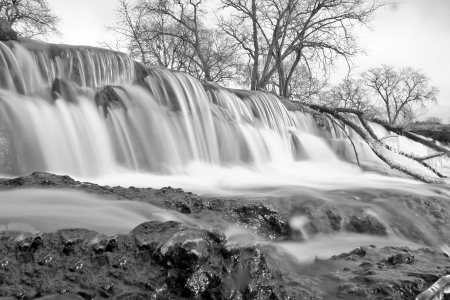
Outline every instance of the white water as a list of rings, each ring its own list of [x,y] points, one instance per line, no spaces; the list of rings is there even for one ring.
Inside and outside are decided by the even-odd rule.
[[[391,170],[375,157],[364,142],[352,135],[362,165],[374,171],[364,171],[355,164],[355,153],[350,143],[341,130],[329,122],[327,131],[320,129],[308,113],[287,111],[276,97],[264,93],[227,90],[212,84],[203,85],[191,76],[158,68],[147,68],[150,75],[145,78],[145,87],[132,84],[134,77],[133,63],[123,54],[70,47],[53,49],[52,56],[45,48],[29,51],[17,44],[10,48],[0,42],[0,147],[0,173],[6,176],[21,175],[41,171],[70,175],[80,180],[109,185],[161,188],[168,185],[206,195],[242,196],[271,202],[273,197],[307,196],[330,202],[337,206],[363,208],[388,225],[391,219],[401,216],[399,223],[406,227],[415,222],[426,244],[443,245],[442,241],[431,225],[419,216],[404,212],[401,205],[394,205],[397,200],[372,197],[370,203],[362,203],[359,198],[360,192],[377,193],[388,192],[418,196],[450,199],[450,192],[444,187],[426,185]],[[138,214],[139,209],[113,202],[107,202],[89,196],[75,197],[68,194],[59,195],[62,200],[45,200],[45,196],[18,192],[10,194],[0,193],[5,223],[32,231],[47,230],[68,226],[86,227],[101,231],[126,231],[140,222],[155,216]],[[403,151],[425,156],[433,151],[403,137],[389,138],[390,143]],[[83,217],[71,223],[64,223],[61,219],[63,208],[75,204],[80,217],[88,211],[80,208],[95,206],[99,217]],[[51,97],[50,88],[56,77],[67,82],[67,92],[56,94],[56,101]],[[418,164],[391,152],[391,157],[431,177],[436,176]],[[44,204],[48,207],[56,204],[58,208],[42,222],[36,215],[44,214],[45,210],[35,209]],[[397,241],[404,244],[406,236],[390,229],[386,242]],[[106,100],[98,94],[106,84],[116,84],[107,90],[115,96]],[[450,175],[448,163],[439,159],[430,163],[435,166],[443,165],[443,171]],[[375,124],[371,124],[379,137],[391,134]],[[10,203],[22,203],[30,211],[22,212]],[[360,242],[366,241],[354,235],[347,235],[349,240]],[[304,226],[307,220],[303,218],[300,225],[294,222],[293,226]],[[310,242],[314,250],[324,247]],[[113,223],[117,223],[117,227],[108,227]],[[40,205],[33,205],[32,198]]]
[[[1,201],[0,220],[0,230],[17,230],[35,233],[40,232],[51,232],[63,228],[86,228],[110,235],[118,233],[127,233],[138,225],[149,220],[165,221],[169,220],[184,221],[183,216],[160,209],[148,204],[130,201],[109,199],[78,191],[58,190],[28,189],[24,190],[0,192]]]

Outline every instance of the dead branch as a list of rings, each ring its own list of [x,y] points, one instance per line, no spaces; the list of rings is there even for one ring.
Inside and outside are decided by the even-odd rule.
[[[385,155],[381,151],[380,147],[384,147],[386,148],[384,144],[380,143],[377,138],[373,138],[372,135],[375,135],[370,128],[369,135],[364,131],[362,127],[349,120],[349,119],[339,113],[340,112],[348,112],[348,109],[333,109],[320,106],[312,104],[304,104],[307,106],[315,110],[333,115],[337,119],[341,121],[346,125],[353,129],[356,133],[360,135],[374,153],[378,157],[387,164],[393,169],[396,169],[410,176],[422,181],[426,183],[442,183],[435,179],[431,178],[419,173],[412,170],[401,164],[390,159]],[[365,121],[363,120],[362,124],[365,128],[369,127]],[[358,117],[363,113],[359,112]]]
[[[424,162],[422,158],[414,154],[405,152],[400,150],[392,149],[394,148],[384,143],[377,137],[375,133],[363,117],[361,113],[357,115],[360,122],[372,138],[388,150],[393,151],[401,155],[413,160],[417,162],[431,171],[439,177],[442,178],[446,178],[446,176],[442,174],[437,170],[430,165]]]
[[[398,137],[398,135],[387,135],[379,139],[381,141],[388,138],[394,137]]]
[[[352,140],[349,135],[343,127],[337,122],[332,118],[330,117],[329,119],[336,125],[340,128],[342,129],[342,130],[350,141],[354,150],[355,155],[358,165],[359,167],[360,165],[360,164],[357,151],[356,152],[356,148]]]
[[[408,131],[403,130],[403,128],[395,127],[379,119],[375,118],[372,121],[385,127],[387,130],[406,137],[414,141],[429,147],[439,152],[444,152],[445,154],[446,155],[450,157],[450,150],[437,144],[434,142],[415,134]]]
[[[421,158],[422,162],[424,160],[427,160],[432,158],[439,157],[444,155],[446,154],[442,152],[440,153],[436,153],[428,156],[422,157]]]

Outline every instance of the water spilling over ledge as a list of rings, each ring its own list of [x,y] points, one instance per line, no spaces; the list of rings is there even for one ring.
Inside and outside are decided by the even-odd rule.
[[[38,171],[69,175],[77,179],[98,183],[101,187],[36,173],[30,177],[2,181],[2,189],[37,187],[49,190],[1,191],[2,209],[0,230],[53,231],[70,227],[85,227],[103,234],[124,233],[147,220],[176,220],[188,226],[199,224],[192,236],[210,241],[205,236],[207,230],[218,228],[225,232],[227,240],[243,247],[258,243],[271,246],[296,258],[296,262],[311,263],[313,256],[328,257],[332,247],[335,254],[355,248],[357,243],[410,247],[415,251],[426,244],[448,253],[450,239],[449,210],[450,191],[447,185],[425,185],[390,169],[372,153],[366,143],[351,129],[346,133],[330,118],[320,115],[297,103],[291,103],[264,92],[227,89],[212,83],[201,83],[188,74],[137,64],[121,53],[86,47],[42,44],[24,40],[21,44],[14,42],[0,43],[0,175],[10,178]],[[423,156],[434,154],[431,149],[403,137],[387,137],[390,147]],[[396,154],[385,152],[388,156],[432,177],[436,175],[416,162]],[[430,164],[448,174],[450,169],[445,159],[437,156]],[[393,135],[373,122],[371,127],[380,138]],[[213,198],[188,195],[165,187],[170,185]],[[52,188],[81,189],[99,196],[56,190]],[[179,229],[179,225],[163,223],[157,226]],[[84,210],[87,206],[95,213],[89,217]],[[356,164],[355,150],[359,156],[361,167]],[[148,186],[161,190],[157,192],[149,191]],[[279,262],[287,258],[278,253]],[[63,218],[72,219],[72,223],[63,222]],[[350,143],[347,134],[352,138],[355,148]],[[288,239],[283,244],[276,239]],[[126,189],[111,186],[134,187]],[[27,208],[19,213],[21,205]],[[241,254],[248,250],[238,248]],[[283,273],[290,268],[284,265]]]
[[[337,162],[337,158],[330,145],[349,161],[354,160],[353,151],[342,130],[326,119],[319,129],[311,114],[305,113],[306,109],[299,106],[296,111],[290,111],[275,97],[266,93],[228,90],[213,84],[202,84],[187,74],[174,72],[159,68],[143,67],[130,61],[124,54],[103,50],[79,47],[35,44],[26,45],[30,50],[15,42],[9,46],[2,44],[2,75],[0,136],[2,144],[0,155],[0,173],[15,175],[26,174],[37,170],[54,172],[90,178],[126,171],[157,174],[183,174],[190,164],[204,164],[210,166],[243,166],[258,168],[267,164],[288,164],[296,162],[317,161],[324,164]],[[357,141],[360,154],[366,162],[380,165],[361,140]],[[407,150],[418,148],[410,143]]]

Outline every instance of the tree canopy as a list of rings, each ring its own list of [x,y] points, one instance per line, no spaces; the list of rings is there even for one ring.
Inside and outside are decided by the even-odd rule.
[[[118,0],[117,14],[118,20],[116,24],[108,28],[117,33],[119,42],[126,45],[132,55],[145,63],[156,63],[175,69],[187,71],[202,80],[211,80],[224,84],[231,82],[244,88],[269,90],[287,98],[294,98],[304,91],[315,94],[319,85],[315,75],[317,68],[328,70],[332,67],[336,58],[340,56],[349,59],[359,52],[355,32],[356,25],[367,25],[377,8],[384,4],[383,0],[301,0],[215,0],[214,9],[210,2],[205,0]],[[116,48],[118,43],[106,43],[109,47]]]
[[[39,40],[45,39],[51,35],[59,35],[60,33],[57,27],[60,20],[60,18],[53,13],[46,0],[0,0],[0,17],[1,17],[8,21],[12,28],[21,36],[27,38],[33,38]]]
[[[383,65],[380,67],[372,68],[362,74],[362,76],[367,86],[375,93],[375,97],[383,106],[388,123],[395,125],[410,121],[416,117],[419,110],[424,107],[428,103],[437,103],[437,95],[439,91],[437,87],[430,86],[430,80],[422,71],[409,68],[401,68],[397,70],[393,66]]]
[[[202,81],[213,81],[228,86],[268,91],[289,99],[326,104],[331,107],[351,108],[365,113],[368,118],[376,116],[386,119],[389,124],[398,125],[413,121],[428,103],[437,102],[438,89],[429,85],[429,79],[422,71],[409,68],[396,68],[384,65],[370,69],[359,76],[347,79],[335,86],[329,86],[327,78],[333,68],[337,58],[344,58],[351,66],[351,58],[361,53],[356,34],[358,26],[367,26],[377,9],[389,2],[382,0],[214,0],[214,5],[208,0],[118,0],[116,24],[108,28],[117,33],[118,42],[104,44],[111,48],[119,49],[125,45],[132,57],[146,64],[159,65],[175,70],[186,71]]]
[[[349,0],[345,1],[327,0],[221,0],[223,10],[227,10],[220,19],[219,25],[225,33],[234,38],[248,56],[251,69],[251,89],[265,89],[270,81],[276,81],[279,95],[288,98],[293,95],[291,88],[291,83],[295,78],[300,66],[310,69],[314,66],[321,67],[324,71],[332,66],[336,57],[340,56],[348,60],[359,52],[354,30],[357,25],[366,25],[370,20],[374,11],[385,3],[375,0]]]

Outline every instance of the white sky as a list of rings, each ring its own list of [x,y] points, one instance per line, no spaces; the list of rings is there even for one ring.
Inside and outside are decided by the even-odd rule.
[[[450,122],[450,76],[446,73],[450,73],[450,0],[411,0],[399,5],[387,7],[379,10],[376,17],[371,26],[372,30],[362,29],[360,35],[360,45],[366,49],[367,56],[362,55],[354,59],[356,73],[385,64],[401,67],[410,67],[423,70],[431,79],[432,85],[436,86],[441,90],[438,96],[439,104],[431,109],[427,116],[435,116],[443,118],[443,122]],[[111,34],[105,30],[105,26],[114,24],[117,1],[113,0],[48,0],[52,9],[63,20],[60,27],[63,37],[48,41],[53,42],[80,45],[98,46],[100,41],[111,39]],[[340,63],[336,73],[332,78],[335,83],[347,74],[346,63]]]

